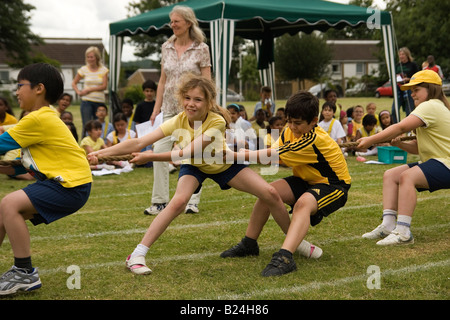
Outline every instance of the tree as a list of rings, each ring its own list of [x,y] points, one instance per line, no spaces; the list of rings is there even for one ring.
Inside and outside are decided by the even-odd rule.
[[[22,67],[33,62],[33,58],[31,56],[31,45],[43,44],[43,40],[38,36],[31,32],[29,20],[31,11],[35,9],[35,7],[25,3],[21,0],[15,0],[13,1],[0,1],[0,10],[1,14],[0,25],[0,48],[6,52],[6,56],[12,60],[8,61],[10,65],[16,67]]]
[[[332,57],[331,50],[327,45],[325,39],[312,34],[310,35],[300,33],[293,36],[286,34],[276,39],[275,46],[275,61],[279,74],[286,80],[304,80],[308,79],[315,80],[320,80],[323,75],[326,74],[327,67]]]
[[[448,54],[450,51],[450,43],[447,38],[450,33],[450,21],[447,16],[450,11],[450,1],[432,0],[391,0],[386,2],[386,7],[384,10],[392,13],[397,48],[408,46],[419,68],[428,55],[433,55],[443,71],[445,76],[449,77],[450,71],[450,58]],[[326,33],[328,38],[333,39],[377,39],[381,40],[381,31],[374,29],[369,29],[363,26],[355,29],[347,27],[342,30],[329,29]],[[365,7],[375,7],[374,0],[352,0],[349,4]],[[385,65],[383,65],[380,71],[380,77],[382,82],[389,78]],[[383,45],[381,42],[380,46],[379,59],[384,62],[384,52]]]
[[[423,61],[425,61],[428,55],[432,55],[436,58],[436,63],[440,65],[443,70],[445,76],[449,77],[450,71],[450,43],[449,39],[450,29],[450,20],[447,18],[450,11],[450,1],[430,0],[393,0],[387,3],[386,10],[392,12],[398,47],[408,47],[412,53],[413,57],[420,68]]]
[[[151,37],[145,34],[141,34],[132,36],[129,42],[136,47],[134,54],[139,57],[144,58],[154,54],[160,55],[161,46],[168,38],[164,35],[160,35],[153,37]],[[130,14],[127,16],[129,17],[144,13],[145,12],[166,6],[168,6],[180,2],[177,0],[144,0],[140,1],[136,0],[136,1],[129,4],[127,8]]]

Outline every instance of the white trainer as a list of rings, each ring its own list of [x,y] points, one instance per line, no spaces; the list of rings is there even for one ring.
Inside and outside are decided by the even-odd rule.
[[[161,203],[163,204],[153,204],[149,207],[144,210],[144,214],[149,215],[157,215],[168,205],[165,203]]]
[[[382,246],[397,245],[408,244],[412,244],[414,243],[414,239],[411,233],[408,235],[403,234],[395,230],[385,238],[377,242],[376,244]]]
[[[298,245],[297,251],[300,255],[309,258],[317,259],[321,257],[323,253],[323,250],[319,247],[312,244],[305,240],[303,240],[299,246]]]
[[[390,232],[384,225],[380,224],[380,225],[370,232],[363,234],[362,237],[366,239],[377,239],[384,238],[390,234],[391,234],[391,230]]]
[[[152,273],[152,270],[146,266],[145,261],[145,257],[143,256],[137,256],[131,259],[131,255],[127,257],[126,262],[126,267],[133,273],[139,275],[147,275]]]
[[[189,202],[185,209],[185,213],[186,213],[190,214],[188,213],[194,214],[199,212],[199,209],[197,204],[190,204]]]

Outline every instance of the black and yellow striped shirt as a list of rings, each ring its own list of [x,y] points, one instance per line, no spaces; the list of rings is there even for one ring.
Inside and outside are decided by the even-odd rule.
[[[277,149],[280,159],[286,165],[293,168],[293,175],[299,177],[309,184],[313,185],[320,183],[339,185],[345,184],[350,185],[351,181],[346,161],[340,148],[336,142],[320,127],[316,126],[309,132],[298,138],[297,139],[287,125],[280,135],[279,140],[271,147]]]

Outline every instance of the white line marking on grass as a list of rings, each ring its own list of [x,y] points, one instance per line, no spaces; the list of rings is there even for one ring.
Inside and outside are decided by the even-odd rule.
[[[151,263],[155,265],[159,263],[166,262],[182,260],[192,260],[194,261],[211,257],[219,257],[221,252],[205,252],[201,253],[195,253],[183,255],[175,255],[156,258],[150,258]],[[114,267],[124,265],[125,257],[123,261],[115,261],[103,263],[96,263],[85,265],[79,265],[83,269],[93,269],[105,267]],[[359,234],[354,236],[337,238],[335,239],[330,239],[321,241],[317,241],[317,243],[323,244],[339,242],[344,242],[357,240],[361,240],[362,238]],[[40,269],[41,274],[51,274],[59,272],[65,272],[66,268],[64,267],[59,267],[52,269]],[[415,229],[422,230],[430,230],[449,227],[450,223],[448,224],[438,224],[430,226],[424,227],[419,227]],[[262,250],[274,250],[280,247],[277,245],[269,246],[261,247]],[[202,224],[201,227],[208,227],[209,224]],[[200,227],[200,225],[196,225],[194,226]],[[240,223],[239,221],[234,223]],[[219,224],[213,224],[218,226]],[[225,222],[228,224],[229,222]]]
[[[86,238],[108,236],[120,235],[139,234],[144,234],[148,229],[140,228],[138,229],[119,230],[113,231],[108,231],[93,233],[85,233],[69,235],[68,234],[47,236],[32,236],[30,240],[34,241],[59,240],[64,240],[76,238]],[[241,220],[225,221],[218,221],[206,223],[197,224],[179,225],[172,225],[167,228],[169,229],[175,229],[173,230],[196,228],[219,227],[224,225],[235,224],[248,223],[249,219],[239,219]],[[353,210],[357,210],[365,208],[377,207],[383,205],[380,203],[373,204],[361,205],[353,206],[349,206],[339,209],[344,211]],[[434,200],[446,197],[443,195],[441,196],[431,197],[420,199],[417,201]],[[117,210],[122,211],[122,209],[112,209]],[[272,215],[269,219],[273,220]]]
[[[347,277],[325,282],[320,282],[314,281],[302,286],[296,286],[280,288],[274,288],[262,290],[257,290],[250,292],[241,294],[227,295],[217,297],[218,300],[234,300],[249,299],[255,296],[261,296],[285,294],[300,293],[315,290],[319,290],[328,287],[335,287],[345,285],[353,282],[366,280],[368,276],[366,273],[361,275]],[[412,265],[398,269],[391,269],[381,272],[381,276],[394,276],[400,274],[404,275],[410,273],[425,271],[432,268],[438,267],[442,267],[450,265],[450,259],[446,260],[426,263],[421,265]]]

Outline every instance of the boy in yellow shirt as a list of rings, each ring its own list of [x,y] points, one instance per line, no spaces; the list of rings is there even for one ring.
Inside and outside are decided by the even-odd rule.
[[[22,166],[11,167],[11,174],[31,173],[38,181],[23,188],[7,195],[0,201],[0,245],[7,233],[14,255],[14,266],[0,277],[0,295],[12,294],[18,291],[30,291],[42,287],[37,268],[33,268],[31,260],[30,237],[25,220],[30,220],[34,225],[42,223],[48,224],[73,213],[80,209],[87,201],[90,193],[92,178],[84,150],[78,145],[69,129],[49,105],[54,104],[63,91],[63,80],[58,70],[52,66],[44,63],[37,63],[23,68],[19,73],[16,93],[21,109],[31,112],[16,125],[0,136],[0,154],[15,149],[22,149]]]
[[[254,151],[244,151],[245,160],[255,159],[259,161],[275,152],[286,165],[293,168],[293,175],[270,183],[278,191],[284,203],[293,207],[292,220],[282,211],[276,212],[271,210],[258,199],[255,204],[245,236],[239,244],[222,253],[221,257],[241,257],[249,255],[257,255],[259,252],[257,240],[271,213],[286,235],[285,240],[280,250],[273,254],[272,260],[262,272],[262,276],[269,276],[282,275],[296,270],[296,264],[293,257],[293,253],[298,250],[301,255],[309,254],[312,258],[318,248],[304,241],[309,225],[316,226],[322,219],[345,205],[351,181],[346,162],[341,150],[329,134],[317,125],[319,113],[319,102],[317,98],[308,92],[300,91],[289,98],[286,104],[287,125],[281,134],[277,142],[269,149]],[[234,157],[239,158],[238,152]]]

